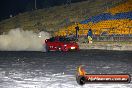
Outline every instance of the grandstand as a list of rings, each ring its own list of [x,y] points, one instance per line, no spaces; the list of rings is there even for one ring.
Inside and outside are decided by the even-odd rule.
[[[132,11],[132,0],[126,0],[126,2],[114,7],[107,10],[106,12],[109,12],[113,14],[119,13]]]
[[[132,2],[131,0],[127,0],[125,3],[121,3],[121,4],[115,7],[109,9],[105,12],[101,14],[99,14],[95,16],[93,16],[90,18],[80,22],[79,25],[80,28],[79,35],[87,35],[88,30],[90,27],[93,31],[94,35],[101,35],[105,33],[105,34],[110,35],[131,35],[132,33]],[[72,25],[71,25],[66,28],[60,29],[58,33],[56,31],[56,35],[60,35],[63,36],[73,34],[75,34],[75,28],[76,24]],[[62,32],[63,29],[63,34]]]
[[[85,20],[81,22],[80,22],[79,26],[80,28],[79,35],[86,35],[89,28],[91,28],[94,32],[95,35],[101,35],[104,31],[108,33],[109,35],[116,34],[132,34],[132,12],[125,12],[123,13],[118,13],[114,15],[109,14],[111,13],[106,13],[100,14],[91,18],[87,20]],[[74,34],[75,34],[75,28],[76,24],[69,26],[66,28],[60,29],[59,33],[58,34],[58,35],[65,36],[67,33],[67,35]]]

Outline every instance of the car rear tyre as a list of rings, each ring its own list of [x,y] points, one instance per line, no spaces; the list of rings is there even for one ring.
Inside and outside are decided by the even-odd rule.
[[[46,49],[46,52],[49,52],[49,48],[46,44],[46,48],[45,46]]]

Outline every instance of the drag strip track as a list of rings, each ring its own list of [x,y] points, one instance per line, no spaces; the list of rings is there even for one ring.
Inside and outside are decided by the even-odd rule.
[[[78,52],[48,52],[22,51],[17,52],[13,51],[0,51],[0,88],[80,88],[81,86],[76,83],[75,76],[76,68],[80,65],[85,65],[86,71],[89,73],[100,74],[98,73],[106,74],[110,73],[117,74],[124,73],[128,73],[132,76],[132,52],[130,51],[114,51],[94,50],[81,50]],[[89,85],[89,88],[98,88],[102,87],[107,88],[105,87],[114,88],[114,87],[121,88],[128,88],[132,87],[132,83],[128,84],[87,84],[83,86],[83,88],[87,88]]]

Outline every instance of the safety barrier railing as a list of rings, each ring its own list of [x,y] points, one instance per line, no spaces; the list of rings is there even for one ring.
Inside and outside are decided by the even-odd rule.
[[[93,40],[96,41],[132,41],[132,35],[115,35],[101,36],[95,36],[97,35],[93,36]]]
[[[128,35],[104,35],[106,36],[98,35],[93,35],[93,39],[92,37],[93,41],[103,41],[101,42],[105,41],[103,42],[108,41],[127,41],[125,42],[129,41],[127,42],[132,42],[132,34]],[[80,42],[83,42],[88,40],[87,35],[79,35],[79,38]]]

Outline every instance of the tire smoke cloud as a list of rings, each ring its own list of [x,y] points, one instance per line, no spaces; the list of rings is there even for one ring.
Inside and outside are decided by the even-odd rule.
[[[32,31],[25,31],[19,28],[15,29],[13,29],[8,32],[8,34],[6,34],[0,35],[0,51],[45,51],[45,39],[49,38],[50,36],[50,34],[46,32],[43,31],[39,33],[35,33]]]

